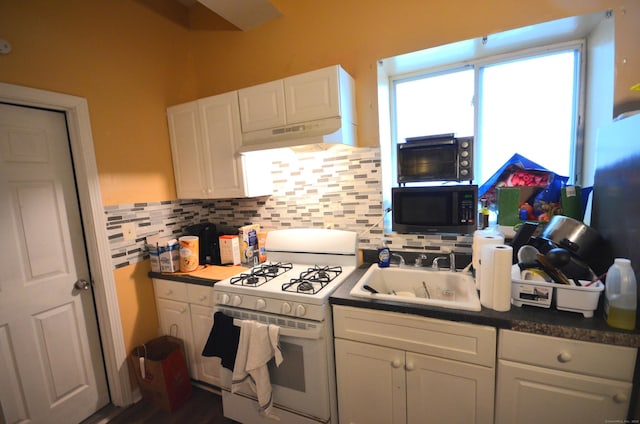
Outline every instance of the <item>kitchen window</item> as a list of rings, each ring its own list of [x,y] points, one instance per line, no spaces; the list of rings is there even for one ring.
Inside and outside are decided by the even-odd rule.
[[[391,79],[391,106],[394,144],[410,137],[454,132],[458,137],[475,136],[475,183],[480,185],[498,170],[514,153],[518,153],[561,175],[569,176],[574,181],[580,162],[577,156],[581,72],[582,42],[574,42],[485,59],[459,67],[434,71],[428,70],[408,76],[401,75]]]
[[[378,103],[381,158],[383,208],[391,208],[391,188],[397,186],[396,144],[409,137],[449,133],[454,133],[459,137],[474,136],[474,184],[481,185],[496,172],[501,165],[516,152],[559,174],[569,177],[569,183],[586,187],[593,184],[597,128],[611,122],[613,106],[614,32],[613,11],[605,10],[591,14],[560,19],[378,60]],[[391,215],[384,216],[384,232],[391,232]],[[406,185],[426,185],[430,183],[410,183]]]

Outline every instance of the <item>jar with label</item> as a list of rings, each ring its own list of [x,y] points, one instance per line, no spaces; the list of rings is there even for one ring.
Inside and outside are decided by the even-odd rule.
[[[634,330],[636,321],[637,297],[637,287],[635,275],[629,259],[621,258],[616,258],[613,265],[609,269],[606,277],[604,309],[605,319],[608,325],[614,327],[629,330]]]

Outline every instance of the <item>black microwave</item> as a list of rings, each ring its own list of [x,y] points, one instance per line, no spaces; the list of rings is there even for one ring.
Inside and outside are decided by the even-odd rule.
[[[473,137],[455,138],[453,133],[419,137],[407,138],[405,143],[397,143],[397,161],[398,181],[399,185],[412,182],[454,181],[473,180]]]
[[[471,234],[477,229],[478,209],[478,185],[456,185],[454,186],[411,187],[392,188],[392,230],[398,233],[444,233]]]

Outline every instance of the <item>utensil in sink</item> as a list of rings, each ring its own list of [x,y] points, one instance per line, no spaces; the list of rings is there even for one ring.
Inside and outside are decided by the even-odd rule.
[[[379,294],[379,291],[378,291],[372,287],[367,284],[366,284],[362,286],[363,288],[364,289],[374,294]]]

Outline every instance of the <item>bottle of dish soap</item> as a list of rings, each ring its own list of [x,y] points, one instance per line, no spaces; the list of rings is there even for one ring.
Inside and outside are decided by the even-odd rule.
[[[389,267],[390,263],[390,256],[391,258],[390,249],[386,246],[386,242],[384,237],[382,238],[381,239],[381,243],[379,248],[378,249],[378,266],[382,268],[385,267]]]
[[[609,326],[629,330],[634,330],[636,321],[637,299],[637,288],[635,275],[629,259],[620,258],[616,258],[613,265],[609,269],[606,277],[604,310],[605,320]]]

